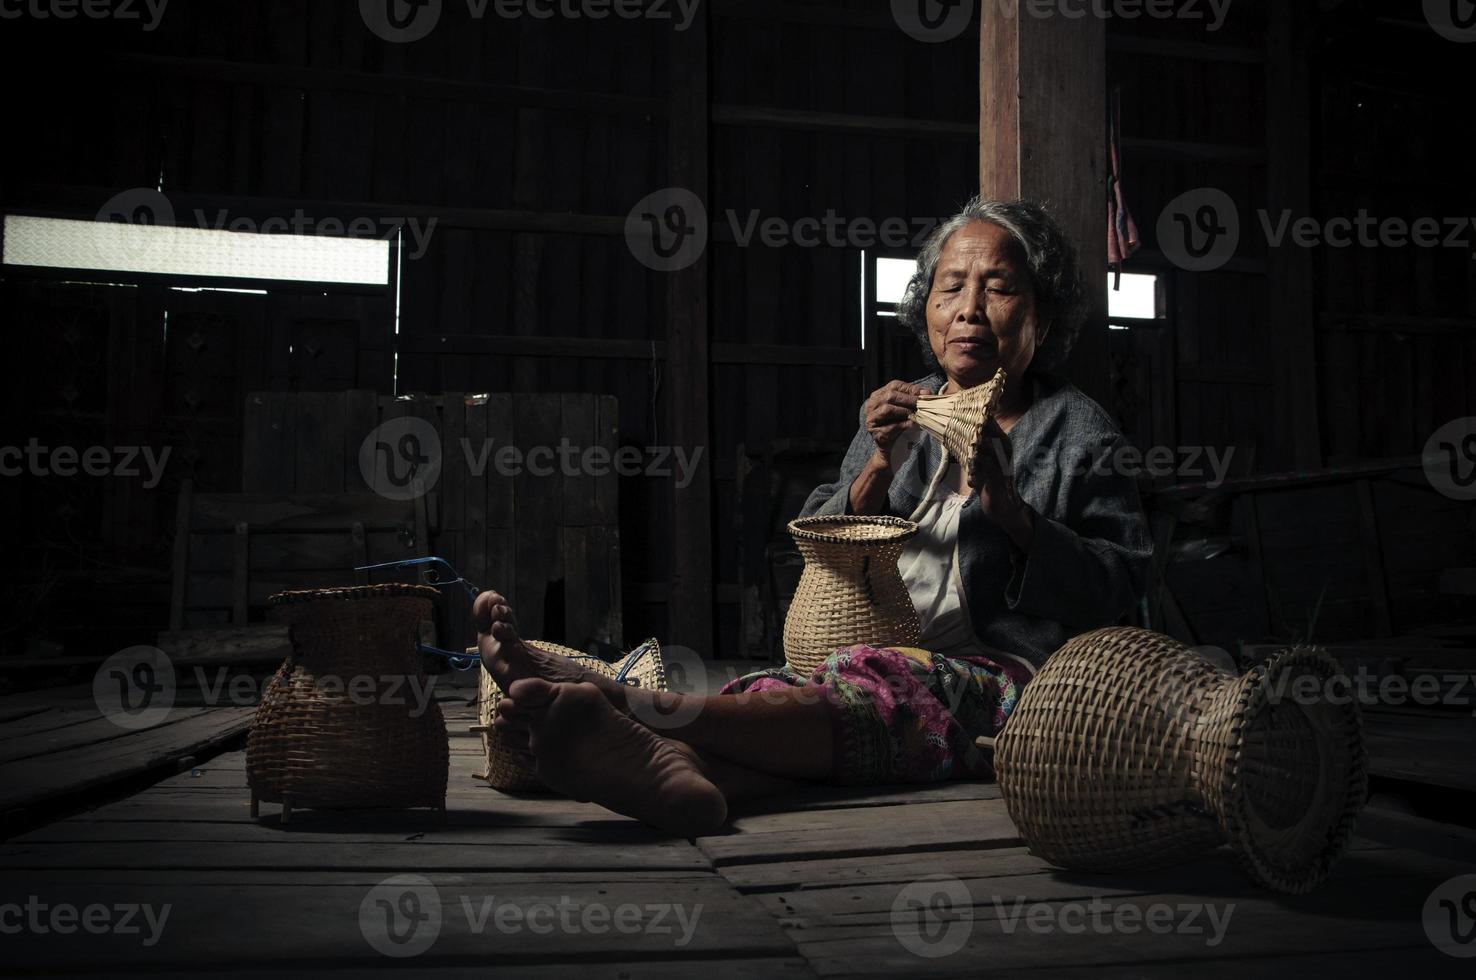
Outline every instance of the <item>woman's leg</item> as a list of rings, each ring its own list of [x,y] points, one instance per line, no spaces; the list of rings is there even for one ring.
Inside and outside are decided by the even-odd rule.
[[[588,684],[599,690],[616,708],[658,734],[733,764],[739,772],[749,770],[786,779],[823,780],[834,772],[835,755],[832,716],[823,688],[810,686],[728,695],[703,696],[647,691],[618,684],[605,676],[580,668],[574,661],[524,645],[515,630],[512,611],[497,593],[483,593],[475,606],[480,631],[479,648],[484,664],[504,692],[519,680],[538,678],[550,683]],[[747,775],[733,775],[732,779],[752,784]]]
[[[501,702],[495,724],[512,746],[526,746],[538,774],[550,788],[576,799],[590,801],[683,837],[715,833],[726,822],[728,804],[742,798],[780,791],[789,782],[706,756],[688,744],[656,734],[615,708],[597,687],[583,683],[552,683],[536,677],[513,681]]]

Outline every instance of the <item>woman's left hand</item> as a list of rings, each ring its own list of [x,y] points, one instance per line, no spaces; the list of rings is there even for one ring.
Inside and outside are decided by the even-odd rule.
[[[979,441],[975,444],[973,465],[967,469],[970,486],[978,493],[981,507],[986,515],[1004,530],[1021,551],[1028,551],[1033,534],[1033,513],[1020,497],[1015,484],[1011,439],[992,417],[981,430]]]

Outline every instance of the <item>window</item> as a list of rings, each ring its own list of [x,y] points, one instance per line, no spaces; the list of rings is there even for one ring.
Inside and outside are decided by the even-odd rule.
[[[1112,329],[1124,330],[1136,326],[1143,326],[1160,319],[1159,277],[1151,274],[1122,274],[1119,283],[1116,275],[1108,273],[1109,325]]]
[[[383,286],[390,285],[390,243],[384,240],[314,235],[268,234],[209,229],[7,215],[4,219],[3,262],[7,266],[89,270],[187,277],[195,279],[233,279]]]

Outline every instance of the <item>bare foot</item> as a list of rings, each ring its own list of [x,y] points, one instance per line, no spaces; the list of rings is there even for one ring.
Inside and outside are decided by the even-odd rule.
[[[727,820],[727,806],[723,794],[707,775],[695,751],[683,743],[661,737],[616,710],[598,688],[586,683],[550,683],[537,677],[514,680],[500,705],[496,726],[517,742],[519,732],[526,732],[528,750],[536,761],[536,773],[548,787],[578,800],[594,802],[678,836],[692,837],[715,833]]]
[[[516,631],[514,615],[505,598],[495,592],[483,592],[473,606],[473,616],[479,632],[478,649],[484,666],[504,693],[518,680],[536,678],[553,683],[593,683],[618,709],[625,710],[624,687],[605,675],[587,669],[577,661],[523,642]]]

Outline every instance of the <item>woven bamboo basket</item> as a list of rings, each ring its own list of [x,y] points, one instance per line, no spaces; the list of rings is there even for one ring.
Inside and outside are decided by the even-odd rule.
[[[919,397],[912,417],[919,427],[933,435],[954,459],[963,464],[970,487],[977,485],[974,468],[984,428],[995,413],[1007,383],[1007,375],[1001,368],[989,382],[957,393]]]
[[[907,541],[917,533],[917,524],[893,517],[828,516],[797,519],[788,527],[804,559],[804,570],[786,617],[783,640],[787,663],[796,673],[809,674],[839,649],[859,643],[874,646],[917,646],[921,625],[897,565]]]
[[[1010,813],[1033,853],[1058,866],[1095,871],[1144,869],[1179,862],[1228,841],[1251,880],[1276,891],[1301,894],[1317,887],[1346,848],[1368,788],[1360,715],[1354,699],[1328,699],[1328,683],[1339,666],[1322,651],[1291,648],[1240,677],[1215,666],[1168,637],[1138,629],[1109,628],[1079,636],[1055,653],[1032,681],[995,742],[995,769]]]
[[[504,745],[501,734],[491,725],[503,693],[484,668],[480,676],[479,723],[470,730],[481,735],[486,762],[485,771],[475,777],[486,781],[494,788],[507,792],[540,792],[546,789],[535,773],[521,761],[520,757]],[[546,641],[523,641],[541,649],[575,659],[589,670],[614,678],[622,677],[624,683],[659,691],[667,690],[665,667],[659,647],[655,640],[649,640],[623,658],[611,664],[564,646]],[[477,655],[477,648],[468,648],[467,653]]]
[[[294,808],[431,807],[444,811],[449,763],[447,732],[439,705],[431,698],[421,711],[414,692],[426,690],[427,681],[415,646],[420,622],[431,617],[435,588],[387,583],[374,586],[286,592],[270,597],[288,625],[293,649],[265,690],[248,737],[247,775],[252,794],[252,816],[258,816],[260,801],[281,803],[284,824]]]

